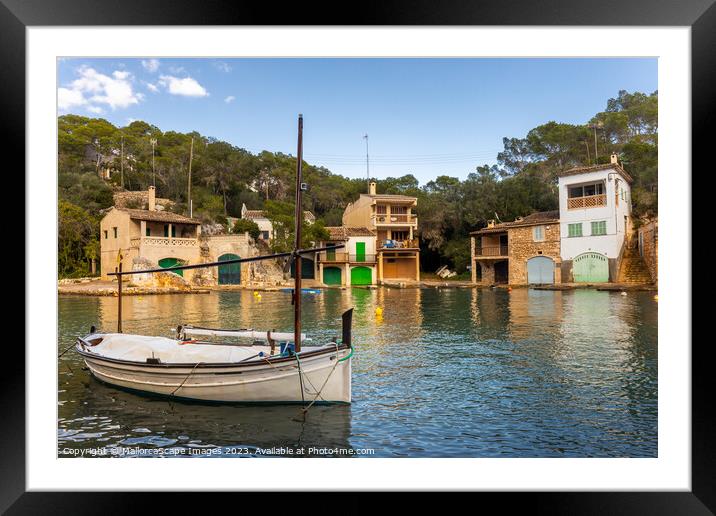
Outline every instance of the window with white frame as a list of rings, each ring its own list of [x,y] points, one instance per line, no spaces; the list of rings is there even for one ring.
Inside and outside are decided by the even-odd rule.
[[[539,226],[534,226],[532,231],[533,233],[533,241],[538,242],[544,241],[545,239],[545,226],[541,225]]]

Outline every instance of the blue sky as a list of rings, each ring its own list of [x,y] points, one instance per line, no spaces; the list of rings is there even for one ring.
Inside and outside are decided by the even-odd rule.
[[[370,176],[381,178],[412,173],[423,183],[443,174],[464,178],[478,165],[495,163],[504,137],[523,137],[531,128],[549,121],[584,123],[622,89],[650,93],[658,89],[656,58],[542,59],[173,59],[66,58],[58,60],[58,112],[102,117],[121,127],[138,118],[155,125],[164,131],[197,131],[254,152],[265,150],[296,154],[296,114],[304,114],[304,154],[307,161],[348,177],[366,177],[364,133],[369,134]]]

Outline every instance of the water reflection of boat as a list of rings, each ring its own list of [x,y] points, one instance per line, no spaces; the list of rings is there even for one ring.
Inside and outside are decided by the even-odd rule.
[[[68,418],[60,418],[61,442],[75,446],[100,445],[96,436],[101,434],[100,442],[109,447],[126,446],[179,447],[216,450],[223,454],[243,454],[247,448],[249,454],[298,456],[292,452],[281,453],[273,448],[292,450],[304,448],[306,456],[327,456],[325,449],[350,450],[351,420],[351,405],[314,406],[307,417],[302,417],[300,408],[288,405],[248,405],[199,403],[183,400],[174,401],[149,394],[139,395],[112,387],[94,379],[83,388],[85,405],[101,412],[103,416],[93,418],[83,411]]]
[[[300,403],[351,402],[351,358],[353,351],[351,340],[352,308],[343,313],[343,337],[319,346],[302,346],[305,336],[301,331],[301,274],[296,274],[293,291],[294,319],[294,334],[277,334],[271,331],[231,330],[179,326],[175,338],[126,334],[122,333],[122,280],[124,275],[141,274],[223,266],[228,264],[280,258],[291,258],[296,269],[301,270],[301,256],[344,246],[340,244],[323,248],[301,249],[302,207],[302,191],[307,187],[302,181],[302,137],[303,119],[299,114],[295,212],[295,244],[292,252],[210,263],[185,265],[147,270],[122,271],[121,251],[117,271],[112,273],[118,280],[118,327],[116,333],[96,332],[93,327],[89,335],[77,339],[76,349],[93,375],[109,384],[140,391],[204,401]],[[217,343],[192,339],[191,335],[259,339],[245,344],[223,342]],[[277,341],[282,341],[277,351]]]

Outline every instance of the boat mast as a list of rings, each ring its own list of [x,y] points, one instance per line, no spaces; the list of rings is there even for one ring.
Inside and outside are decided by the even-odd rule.
[[[302,262],[301,257],[298,251],[301,247],[301,234],[303,214],[302,205],[302,157],[303,147],[302,143],[303,121],[302,113],[298,115],[298,121],[297,167],[296,180],[295,205],[295,233],[294,256],[294,275],[295,279],[294,288],[294,344],[296,353],[300,352],[301,348],[301,284]]]

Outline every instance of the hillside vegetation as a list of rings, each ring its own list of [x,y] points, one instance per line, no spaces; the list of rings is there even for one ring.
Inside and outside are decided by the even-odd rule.
[[[196,133],[163,132],[145,121],[135,121],[124,127],[116,127],[106,120],[69,114],[58,118],[59,174],[59,271],[61,277],[87,275],[91,257],[99,258],[99,222],[103,210],[111,206],[113,189],[144,190],[156,181],[157,195],[175,201],[173,210],[186,215],[191,153],[191,193],[194,216],[210,221],[225,222],[227,216],[239,217],[243,202],[250,209],[266,209],[281,231],[273,249],[279,250],[290,247],[296,159],[290,155],[265,151],[255,155],[235,145]],[[484,226],[489,219],[509,220],[536,211],[557,209],[556,175],[561,170],[595,163],[594,132],[596,127],[599,163],[608,163],[610,153],[617,152],[624,167],[634,177],[633,196],[635,215],[653,215],[657,213],[658,95],[620,91],[617,97],[608,100],[605,109],[580,126],[552,121],[531,129],[524,138],[504,137],[504,150],[497,155],[497,165],[477,164],[465,180],[444,175],[436,168],[435,179],[421,185],[412,174],[377,180],[379,192],[418,196],[422,268],[430,272],[443,263],[463,272],[469,261],[469,232]],[[349,179],[322,167],[304,163],[304,179],[311,187],[305,194],[305,208],[317,216],[318,226],[307,232],[306,239],[322,237],[324,225],[340,225],[344,207],[366,191],[366,179]],[[100,172],[109,168],[112,178],[102,180]]]

